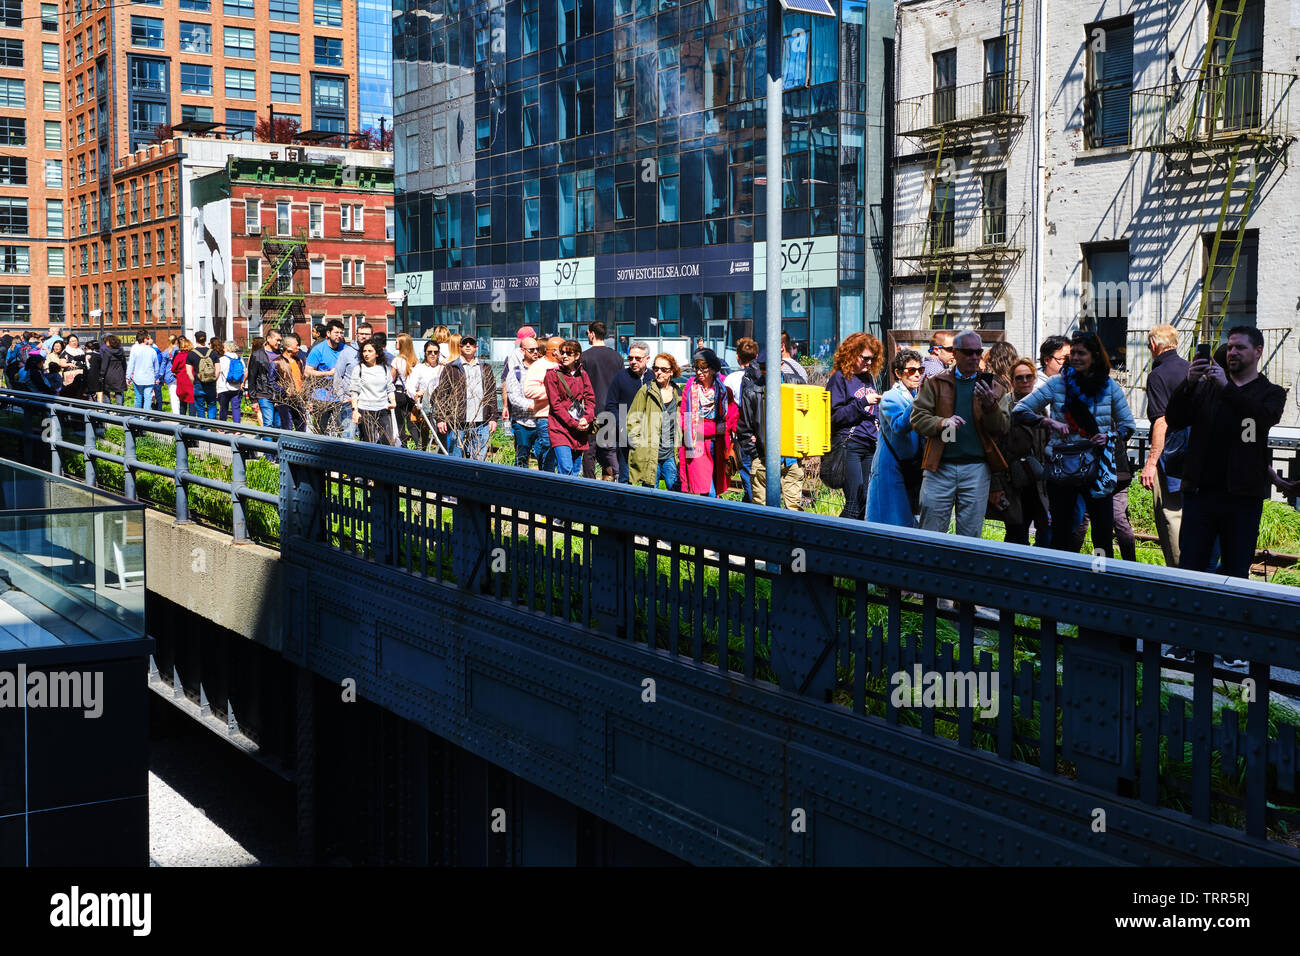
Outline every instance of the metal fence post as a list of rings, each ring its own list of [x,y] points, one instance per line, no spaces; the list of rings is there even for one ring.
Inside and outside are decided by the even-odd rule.
[[[184,442],[180,427],[176,427],[175,432],[175,463],[174,472],[176,523],[188,523],[188,503],[186,485],[183,476],[188,474],[188,449]]]
[[[241,493],[246,487],[246,470],[243,451],[236,438],[231,438],[232,462],[231,496],[232,512],[232,537],[237,542],[247,541],[247,523]]]
[[[83,443],[84,477],[85,483],[92,487],[98,487],[97,482],[96,470],[92,453],[97,448],[93,422],[89,413],[86,413],[85,420]]]
[[[135,436],[129,419],[123,419],[123,496],[129,499],[138,500],[136,492],[134,468],[138,462],[136,455]]]

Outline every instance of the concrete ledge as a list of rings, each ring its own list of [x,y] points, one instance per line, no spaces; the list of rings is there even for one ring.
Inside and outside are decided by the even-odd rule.
[[[234,544],[228,532],[214,530],[194,524],[176,524],[172,517],[146,508],[146,582],[150,591],[231,631],[279,652],[283,646],[283,624],[280,598],[282,575],[279,552],[257,544]]]

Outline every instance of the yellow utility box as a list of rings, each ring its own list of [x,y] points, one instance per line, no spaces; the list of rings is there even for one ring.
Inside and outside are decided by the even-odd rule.
[[[829,393],[824,387],[816,386],[782,384],[781,389],[781,425],[780,452],[783,457],[814,457],[826,454],[830,449],[831,406]]]

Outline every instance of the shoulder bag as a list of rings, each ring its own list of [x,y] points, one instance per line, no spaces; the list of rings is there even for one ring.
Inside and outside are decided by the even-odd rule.
[[[888,428],[882,427],[879,431],[880,438],[884,443],[886,448],[897,464],[901,474],[913,514],[919,513],[920,509],[919,501],[922,482],[924,477],[923,458],[924,451],[918,456],[906,460],[900,459],[888,438]]]
[[[1068,438],[1055,441],[1047,446],[1044,467],[1044,480],[1051,487],[1073,489],[1083,492],[1093,486],[1099,474],[1101,448],[1085,438]]]
[[[849,439],[847,433],[821,460],[819,473],[822,484],[833,489],[843,489],[846,483],[847,475],[847,447]]]

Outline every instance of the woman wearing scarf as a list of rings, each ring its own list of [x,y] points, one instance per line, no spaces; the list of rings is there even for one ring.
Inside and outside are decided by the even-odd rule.
[[[548,431],[557,474],[581,478],[582,452],[587,451],[592,426],[595,420],[594,394],[590,379],[582,365],[580,344],[575,340],[565,340],[559,349],[560,367],[546,370],[543,381],[550,407]]]
[[[694,353],[693,360],[695,375],[688,380],[682,394],[680,412],[682,446],[680,454],[680,491],[716,497],[727,490],[726,457],[739,416],[739,408],[720,379],[721,362],[712,350],[703,347]]]
[[[878,406],[882,398],[875,385],[875,379],[884,367],[884,356],[880,341],[869,334],[858,332],[848,336],[835,352],[833,361],[834,371],[826,385],[830,394],[832,447],[843,441],[848,442],[846,480],[844,487],[846,501],[839,517],[860,520],[864,518],[873,458],[876,452],[878,432]]]
[[[902,462],[914,460],[920,454],[921,439],[911,428],[910,419],[914,400],[924,378],[924,362],[920,353],[911,349],[899,349],[890,364],[897,383],[881,398],[877,411],[880,439],[870,476],[865,515],[867,521],[910,528],[916,528],[916,521],[902,471]]]
[[[1053,439],[1079,435],[1088,439],[1101,450],[1097,474],[1090,487],[1083,488],[1047,486],[1051,521],[1051,548],[1059,550],[1076,550],[1072,536],[1075,501],[1082,492],[1091,523],[1093,549],[1113,557],[1114,518],[1112,501],[1117,485],[1116,449],[1135,431],[1135,422],[1120,386],[1110,378],[1110,361],[1096,333],[1082,331],[1072,338],[1069,365],[1018,403],[1013,410],[1013,421],[1051,429]],[[1050,404],[1051,418],[1041,413]]]

